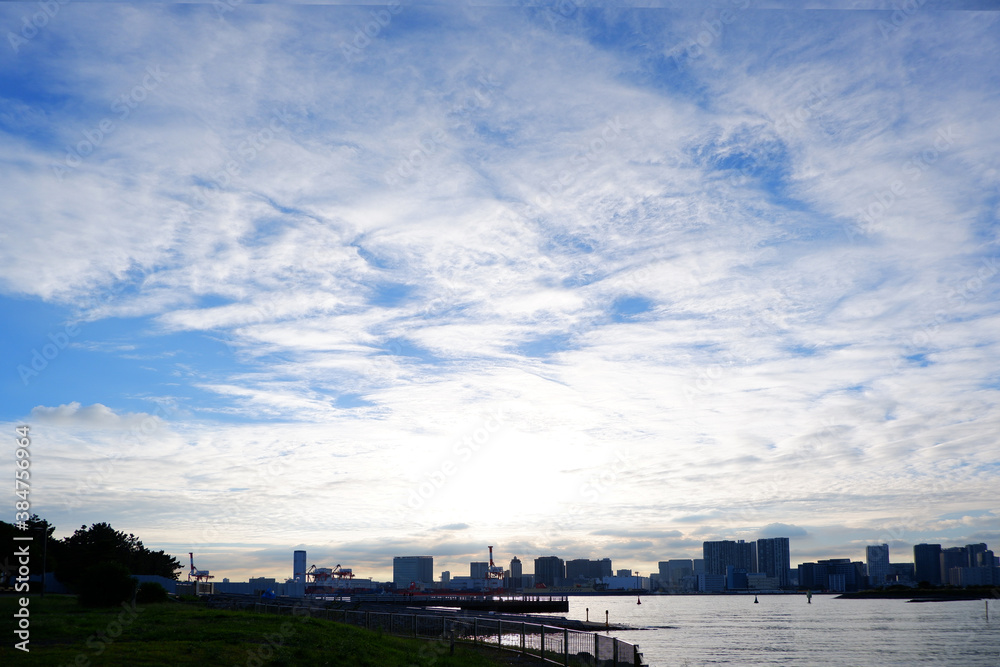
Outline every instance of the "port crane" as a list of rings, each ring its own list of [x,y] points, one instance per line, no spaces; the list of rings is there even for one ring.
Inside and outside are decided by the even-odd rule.
[[[215,577],[207,570],[197,570],[193,561],[193,552],[189,552],[190,564],[190,569],[188,575],[188,581],[191,581],[192,577],[199,582],[208,580]]]
[[[341,580],[346,579],[351,580],[354,576],[351,568],[343,568],[338,563],[333,569],[329,568],[319,568],[314,564],[309,567],[306,573],[307,578],[311,577],[315,583],[324,583],[332,578],[336,578]]]
[[[493,545],[488,546],[489,552],[489,561],[486,576],[487,589],[489,590],[502,588],[502,582],[504,574],[503,567],[495,565],[493,558]]]

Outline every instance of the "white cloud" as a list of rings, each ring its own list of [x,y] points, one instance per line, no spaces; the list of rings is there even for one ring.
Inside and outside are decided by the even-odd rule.
[[[374,530],[390,549],[433,546],[421,531],[462,531],[470,543],[502,537],[531,548],[604,546],[644,554],[656,549],[695,550],[704,534],[781,533],[807,542],[845,525],[857,540],[895,525],[894,540],[961,526],[932,523],[941,511],[991,510],[997,407],[996,208],[989,179],[998,171],[994,86],[983,55],[997,52],[993,16],[945,13],[939,26],[916,18],[891,40],[880,40],[870,16],[838,12],[834,30],[805,13],[743,13],[704,54],[675,71],[668,50],[687,41],[702,15],[661,12],[619,16],[632,35],[610,43],[600,15],[550,28],[518,10],[408,8],[351,63],[337,49],[365,15],[365,8],[243,6],[223,21],[201,22],[171,7],[72,7],[50,35],[69,40],[65,54],[34,41],[31,67],[42,90],[74,101],[62,106],[15,96],[1,105],[6,238],[0,270],[4,290],[61,305],[90,321],[115,322],[134,356],[157,337],[203,336],[226,342],[226,366],[178,376],[192,393],[169,421],[100,404],[34,408],[31,420],[69,433],[67,442],[108,453],[114,441],[84,442],[83,430],[130,430],[156,419],[158,447],[116,458],[95,506],[128,520],[127,501],[200,536],[212,524],[234,542],[329,540],[300,505],[342,507],[355,556]],[[110,104],[159,65],[167,75],[80,164],[57,178],[50,166],[111,113]],[[504,427],[416,512],[409,498],[502,405]],[[511,499],[505,470],[539,494]],[[74,475],[62,469],[53,488],[72,493]],[[638,314],[616,312],[628,297],[645,299]],[[74,349],[95,354],[113,348],[91,340]]]

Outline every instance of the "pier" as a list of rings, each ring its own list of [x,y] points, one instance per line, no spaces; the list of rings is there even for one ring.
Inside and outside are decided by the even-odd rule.
[[[510,613],[538,613],[569,612],[568,598],[564,596],[513,595],[507,596],[455,595],[381,594],[373,595],[350,595],[350,601],[357,602],[391,604],[403,606],[440,607],[456,608],[472,611],[488,611]]]

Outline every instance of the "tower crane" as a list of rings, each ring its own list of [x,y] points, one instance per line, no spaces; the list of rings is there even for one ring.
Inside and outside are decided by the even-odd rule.
[[[193,552],[189,552],[190,564],[190,569],[188,575],[188,581],[191,581],[192,577],[198,582],[205,581],[215,577],[207,570],[200,570],[196,569],[193,559]]]

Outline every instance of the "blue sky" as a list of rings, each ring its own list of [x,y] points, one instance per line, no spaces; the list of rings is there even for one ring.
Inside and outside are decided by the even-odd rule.
[[[289,4],[68,3],[30,27],[38,3],[0,5],[0,291],[3,422],[33,430],[33,508],[67,535],[80,524],[105,521],[177,556],[195,550],[201,567],[231,578],[288,574],[293,549],[307,548],[311,563],[352,566],[359,575],[387,578],[393,555],[434,554],[436,569],[460,574],[492,544],[498,557],[612,557],[618,567],[654,572],[659,559],[699,556],[702,540],[788,534],[795,563],[824,556],[863,559],[865,544],[888,542],[893,560],[909,560],[914,542],[986,542],[999,549],[1000,251],[998,244],[998,16],[989,3],[924,4],[906,14],[885,3],[727,2],[606,8],[573,4],[480,6]]]

